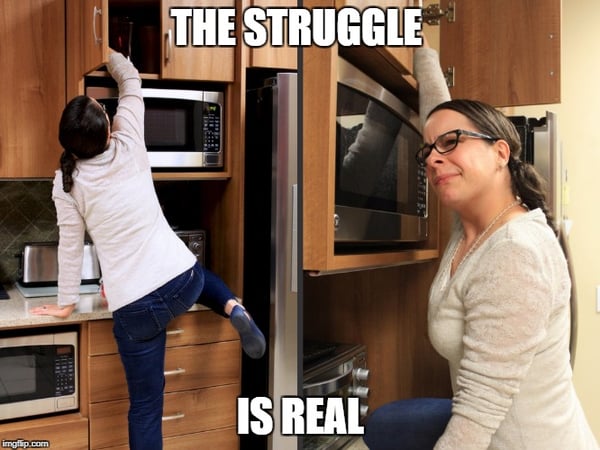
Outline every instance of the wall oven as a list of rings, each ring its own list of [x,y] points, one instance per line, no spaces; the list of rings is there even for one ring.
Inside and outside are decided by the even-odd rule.
[[[417,242],[427,239],[427,211],[428,188],[424,167],[417,162],[414,155],[422,140],[419,130],[419,115],[384,87],[344,59],[338,58],[338,69],[336,127],[335,220],[335,243],[384,243]]]
[[[214,91],[158,87],[156,88],[142,88],[145,106],[145,140],[151,167],[158,169],[219,169],[223,167],[224,119],[224,92]],[[118,92],[117,87],[88,85],[85,93],[105,105],[107,112],[112,119],[116,111],[118,100]]]
[[[368,385],[369,371],[367,367],[366,346],[358,344],[346,344],[312,341],[305,341],[303,351],[304,366],[303,373],[303,395],[307,397],[313,396],[320,397],[358,397],[360,401],[360,421],[363,422],[368,412],[368,406],[367,402],[369,391]],[[303,450],[333,450],[342,449],[360,437],[349,435],[310,435],[303,438]]]
[[[10,419],[75,410],[79,408],[78,383],[78,335],[76,331],[48,332],[36,332],[36,334],[22,334],[15,332],[3,332],[0,338],[0,420]]]

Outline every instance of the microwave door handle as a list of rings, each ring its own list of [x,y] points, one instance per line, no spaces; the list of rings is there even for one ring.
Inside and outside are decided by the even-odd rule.
[[[352,369],[351,369],[342,374],[331,378],[307,384],[303,386],[304,395],[313,396],[325,396],[335,392],[344,387],[350,384],[352,377]]]

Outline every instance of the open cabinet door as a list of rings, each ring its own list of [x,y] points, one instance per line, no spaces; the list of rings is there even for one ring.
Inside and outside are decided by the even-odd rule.
[[[447,77],[455,84],[449,88],[452,98],[469,98],[481,100],[496,106],[507,106],[560,103],[560,22],[561,0],[441,0],[440,7],[446,12],[449,8],[455,19],[451,23],[446,17],[440,20],[440,59],[443,70],[453,70],[453,75]]]

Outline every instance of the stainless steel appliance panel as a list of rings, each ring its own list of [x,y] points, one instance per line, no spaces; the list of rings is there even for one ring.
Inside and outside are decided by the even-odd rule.
[[[142,88],[145,106],[145,140],[151,167],[157,169],[213,169],[222,168],[224,164],[224,92],[218,91],[183,89],[173,89],[165,87]],[[87,85],[86,94],[104,104],[110,117],[115,114],[118,102],[118,89],[113,86],[103,86]]]
[[[36,334],[5,331],[0,338],[0,420],[4,420],[46,414],[68,412],[79,408],[78,373],[78,335],[76,331],[68,331],[44,334],[40,331]]]
[[[266,356],[258,360],[243,359],[242,396],[253,397],[268,396],[273,402],[274,431],[270,436],[240,436],[241,449],[298,449],[298,436],[285,436],[281,434],[280,399],[285,396],[297,396],[301,390],[299,386],[298,323],[301,312],[298,300],[298,216],[297,195],[298,191],[297,110],[297,77],[295,73],[280,73],[268,79],[262,87],[247,90],[246,127],[244,273],[244,302],[269,340]]]
[[[363,422],[368,413],[368,401],[369,389],[368,385],[369,371],[367,364],[367,353],[365,345],[316,342],[304,342],[305,355],[303,389],[304,396],[333,397],[358,397],[360,401],[360,421]],[[336,450],[344,448],[355,440],[357,436],[349,435],[313,435],[304,437],[303,450]],[[318,356],[311,358],[308,353],[313,353]]]
[[[418,127],[418,115],[398,98],[348,62],[339,57],[338,70],[336,118],[335,216],[333,220],[336,249],[341,249],[342,245],[416,243],[426,240],[428,235],[428,185],[423,165],[416,161],[415,154],[422,140]]]

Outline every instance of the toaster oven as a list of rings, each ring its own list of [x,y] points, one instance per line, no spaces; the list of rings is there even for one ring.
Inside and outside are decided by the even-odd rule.
[[[206,232],[203,230],[177,230],[176,233],[182,241],[186,244],[189,249],[196,257],[199,262],[204,266],[206,266]]]
[[[43,286],[57,286],[58,280],[58,242],[31,242],[24,244],[23,250],[20,255],[19,276],[19,284],[22,286],[32,287]],[[85,243],[83,249],[83,257],[81,277],[81,282],[83,285],[90,284],[97,284],[101,276],[101,272],[95,246],[91,243]]]

